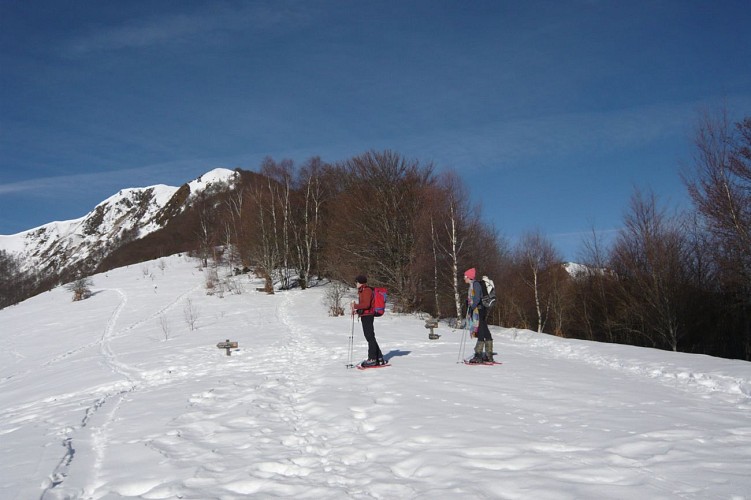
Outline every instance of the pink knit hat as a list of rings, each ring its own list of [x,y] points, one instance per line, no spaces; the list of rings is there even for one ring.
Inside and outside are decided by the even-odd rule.
[[[471,268],[466,271],[465,271],[464,275],[469,278],[469,279],[474,280],[476,276],[476,270],[475,268]]]

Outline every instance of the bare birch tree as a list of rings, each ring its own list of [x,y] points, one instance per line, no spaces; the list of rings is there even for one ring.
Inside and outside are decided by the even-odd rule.
[[[242,261],[241,243],[244,239],[240,229],[243,227],[243,208],[245,187],[238,183],[233,191],[231,191],[225,200],[225,210],[228,215],[225,225],[225,238],[228,242],[230,254],[229,262],[231,266],[236,258],[240,260],[240,267],[244,267],[246,263]]]
[[[249,235],[249,247],[255,261],[258,265],[260,274],[265,280],[265,291],[270,294],[274,294],[273,275],[280,262],[278,250],[277,234],[275,224],[276,220],[273,194],[268,187],[257,183],[251,190],[252,207],[256,218],[253,233]]]
[[[431,248],[433,260],[433,295],[436,318],[442,318],[441,310],[439,289],[440,291],[439,268],[438,244],[434,221],[431,215],[430,221],[431,243],[432,243]]]
[[[443,193],[442,208],[444,212],[442,227],[443,234],[438,240],[438,246],[447,258],[451,279],[451,287],[457,324],[462,321],[463,293],[460,289],[461,261],[463,257],[463,250],[468,238],[477,224],[476,215],[470,207],[469,198],[466,187],[456,173],[452,171],[444,171],[439,178],[439,186]],[[465,261],[466,267],[471,267]]]
[[[298,189],[301,193],[302,201],[297,208],[296,214],[293,218],[293,230],[296,262],[301,288],[305,289],[308,285],[314,260],[318,245],[318,239],[323,215],[322,208],[326,195],[322,180],[324,166],[320,158],[314,157],[301,169]]]
[[[279,272],[282,289],[288,289],[290,285],[290,268],[291,248],[290,241],[291,219],[291,199],[293,164],[291,160],[282,160],[279,164],[269,158],[265,158],[261,168],[261,173],[267,177],[267,183],[271,206],[268,213],[271,218],[270,228],[273,235],[273,242],[276,254],[280,260],[281,269],[274,270]]]
[[[522,266],[522,278],[524,282],[533,292],[534,303],[537,319],[537,332],[542,333],[546,323],[550,306],[550,291],[544,282],[544,274],[549,271],[552,267],[560,264],[560,259],[552,243],[539,232],[535,231],[525,234],[517,248],[517,258]]]

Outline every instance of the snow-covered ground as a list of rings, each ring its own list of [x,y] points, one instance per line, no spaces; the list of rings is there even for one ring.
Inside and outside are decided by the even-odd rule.
[[[62,287],[0,311],[0,499],[123,498],[153,499],[324,498],[695,499],[751,499],[751,363],[622,346],[560,339],[523,330],[493,328],[499,366],[466,366],[458,362],[463,333],[441,324],[439,340],[429,340],[421,318],[390,313],[376,320],[376,333],[391,367],[366,371],[346,368],[352,331],[357,362],[367,353],[360,326],[348,317],[329,318],[323,299],[326,286],[267,295],[254,290],[263,284],[245,275],[235,279],[243,294],[206,295],[205,274],[192,259],[175,256],[94,276],[93,297],[72,303],[72,293]],[[228,338],[240,344],[230,357],[215,344]]]

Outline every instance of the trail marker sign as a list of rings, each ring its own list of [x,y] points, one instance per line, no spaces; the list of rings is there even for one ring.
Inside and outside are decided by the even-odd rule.
[[[438,328],[439,322],[437,319],[431,318],[429,317],[425,322],[425,328],[429,329],[430,331],[429,335],[429,339],[433,340],[437,339],[441,336],[435,333],[434,332],[434,328]]]
[[[226,349],[226,355],[229,356],[231,355],[231,349],[237,349],[238,347],[238,342],[236,341],[231,341],[227,338],[225,342],[220,342],[217,344],[217,348],[224,349]]]

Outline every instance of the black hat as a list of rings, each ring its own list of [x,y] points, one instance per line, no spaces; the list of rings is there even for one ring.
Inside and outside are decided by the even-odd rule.
[[[355,279],[356,282],[362,284],[368,283],[367,282],[367,278],[365,275],[359,274]]]

